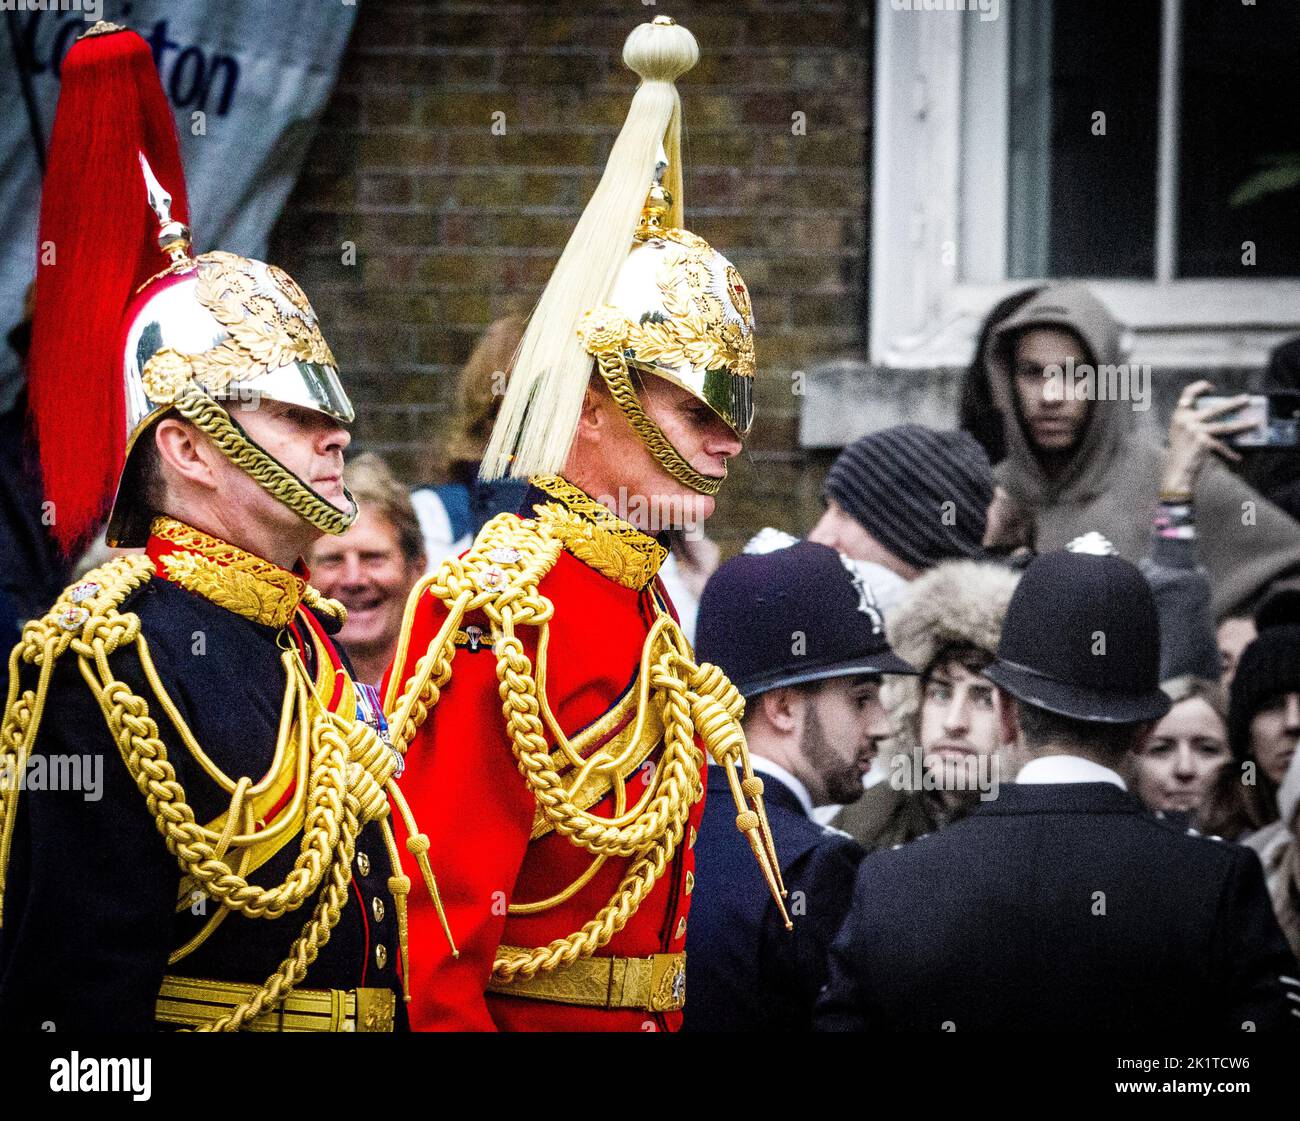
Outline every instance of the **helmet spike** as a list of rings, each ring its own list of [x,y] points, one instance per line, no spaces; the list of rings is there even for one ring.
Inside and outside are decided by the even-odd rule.
[[[148,202],[159,223],[158,246],[163,252],[167,253],[173,263],[189,259],[190,235],[189,227],[171,217],[172,196],[159,182],[143,152],[137,152],[146,187]]]

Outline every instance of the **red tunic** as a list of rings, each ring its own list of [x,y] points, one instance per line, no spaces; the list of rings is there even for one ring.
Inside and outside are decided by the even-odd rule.
[[[464,624],[481,624],[486,639],[476,652],[460,645],[453,660],[451,681],[409,747],[400,784],[418,824],[430,839],[429,857],[460,957],[453,959],[430,899],[418,888],[410,893],[411,1023],[415,1030],[677,1030],[682,1013],[581,1007],[486,991],[497,946],[538,947],[577,931],[608,903],[632,861],[613,857],[567,902],[533,915],[507,915],[507,904],[537,901],[561,892],[587,870],[593,857],[553,830],[531,841],[537,803],[516,765],[507,736],[486,618],[467,616]],[[636,687],[643,644],[656,615],[672,608],[657,577],[642,590],[621,585],[564,550],[540,584],[540,592],[553,602],[546,693],[558,724],[570,738],[597,723]],[[694,856],[691,850],[704,806],[703,797],[691,810],[686,832],[669,866],[628,922],[596,955],[640,958],[663,952],[683,952]],[[408,674],[446,619],[446,608],[434,595],[424,594],[413,619]],[[640,767],[626,781],[627,805],[633,805],[646,789]],[[535,667],[537,629],[527,625],[518,632]],[[636,719],[634,703],[615,727],[601,727],[602,741]],[[612,791],[590,808],[601,817],[615,813]],[[418,886],[419,872],[403,847],[408,874]],[[647,757],[653,763],[663,754],[661,738]]]

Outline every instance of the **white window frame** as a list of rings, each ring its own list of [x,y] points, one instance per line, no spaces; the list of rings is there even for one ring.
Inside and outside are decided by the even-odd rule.
[[[996,19],[981,19],[977,3],[968,11],[896,11],[890,0],[876,0],[869,357],[874,365],[904,370],[962,367],[969,362],[981,322],[998,299],[1034,281],[1005,277],[1010,21],[1005,0]],[[1134,360],[1170,370],[1261,367],[1275,343],[1300,331],[1300,279],[1174,279],[1176,252],[1178,85],[1177,62],[1182,0],[1162,0],[1161,122],[1158,140],[1156,274],[1152,280],[1087,281],[1128,329]]]

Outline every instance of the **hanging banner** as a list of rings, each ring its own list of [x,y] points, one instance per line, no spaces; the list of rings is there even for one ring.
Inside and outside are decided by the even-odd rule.
[[[239,0],[0,0],[5,58],[0,75],[0,229],[0,411],[8,410],[21,386],[17,356],[2,340],[22,316],[24,295],[34,275],[41,178],[39,149],[47,142],[57,104],[61,60],[75,39],[100,18],[132,28],[150,43],[164,89],[174,108],[187,181],[195,246],[200,251],[215,247],[249,256],[264,258],[267,238],[293,186],[335,80],[357,11],[351,0]]]

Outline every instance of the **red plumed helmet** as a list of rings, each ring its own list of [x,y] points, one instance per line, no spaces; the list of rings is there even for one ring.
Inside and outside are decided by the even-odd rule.
[[[71,553],[95,534],[109,510],[124,464],[127,428],[122,371],[123,317],[136,289],[170,262],[157,243],[158,222],[150,207],[140,161],[142,154],[172,197],[172,212],[182,223],[188,220],[188,205],[173,116],[146,42],[132,31],[99,23],[74,44],[62,64],[62,86],[51,138],[41,204],[36,286],[29,368],[29,398],[47,500],[52,505],[54,536],[65,553]]]

